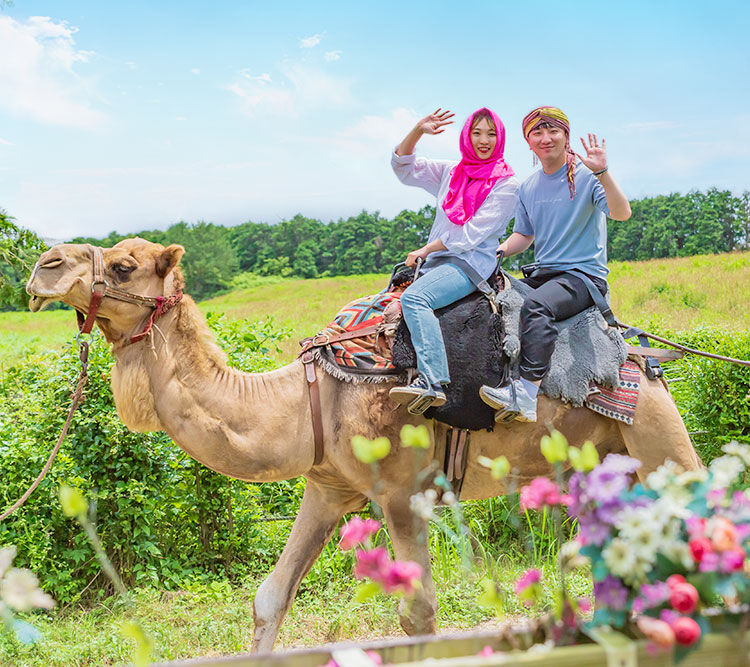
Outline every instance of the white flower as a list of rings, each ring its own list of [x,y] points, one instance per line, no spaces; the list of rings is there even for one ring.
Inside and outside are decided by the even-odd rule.
[[[425,521],[431,521],[434,517],[433,510],[437,500],[437,492],[433,489],[429,489],[424,492],[415,494],[410,497],[410,508],[413,513]]]
[[[742,444],[736,441],[732,441],[721,448],[727,454],[735,456],[741,460],[746,467],[750,467],[750,446]]]
[[[657,491],[661,491],[668,485],[674,482],[676,476],[683,472],[683,468],[673,461],[669,459],[653,472],[649,474],[646,480],[646,486],[651,489]]]
[[[564,570],[568,571],[583,567],[589,563],[589,559],[580,555],[581,544],[578,540],[574,539],[563,544],[558,553],[559,562]]]
[[[6,572],[10,567],[16,555],[17,551],[16,546],[12,546],[6,548],[0,549],[0,579],[1,581]]]
[[[456,504],[457,500],[455,494],[450,491],[445,491],[441,497],[441,501],[446,505],[452,505]]]
[[[710,464],[709,469],[711,476],[709,483],[710,490],[721,488],[726,488],[735,482],[739,476],[745,469],[742,460],[732,455],[726,455],[716,459]]]
[[[691,492],[684,486],[671,485],[664,489],[661,496],[652,504],[652,510],[657,516],[661,517],[662,523],[666,522],[675,517],[684,519],[692,513],[687,508],[693,499]]]
[[[25,569],[12,568],[7,573],[2,583],[0,591],[0,598],[10,607],[18,611],[27,611],[34,608],[45,608],[50,609],[55,606],[54,600],[40,589],[38,580],[35,574],[29,570]]]
[[[653,504],[646,507],[637,508],[628,512],[621,512],[615,525],[619,532],[621,538],[628,540],[633,538],[643,532],[657,532],[661,530],[661,522],[659,519],[660,514],[653,511]]]
[[[603,551],[602,554],[605,562],[612,574],[622,578],[632,573],[637,563],[636,555],[630,545],[625,541],[615,537]]]
[[[704,468],[700,468],[696,470],[686,471],[677,476],[675,480],[676,484],[680,486],[686,486],[695,482],[700,483],[707,481],[708,477],[708,470]]]
[[[695,562],[688,544],[682,540],[677,539],[662,541],[659,551],[666,557],[673,562],[680,565],[687,570],[691,569],[695,566]]]

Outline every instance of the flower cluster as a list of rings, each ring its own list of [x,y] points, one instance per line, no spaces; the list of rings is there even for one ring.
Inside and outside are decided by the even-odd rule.
[[[355,552],[354,576],[358,579],[369,579],[373,585],[362,589],[358,592],[359,599],[363,599],[380,591],[390,594],[395,593],[411,595],[420,584],[422,569],[418,562],[391,560],[385,547],[372,547],[370,538],[381,528],[381,524],[372,518],[364,520],[355,516],[340,531],[341,540],[340,545],[341,550],[348,550],[358,547],[362,547]]]
[[[632,476],[641,463],[626,456],[610,454],[590,472],[577,471],[570,479],[568,510],[578,520],[579,532],[575,540],[579,553],[591,561],[596,608],[592,623],[624,626],[632,613],[639,615],[637,625],[656,647],[694,646],[709,628],[701,611],[715,602],[719,595],[741,602],[750,602],[750,582],[744,572],[750,553],[750,493],[737,489],[740,477],[750,463],[750,447],[732,443],[724,447],[725,455],[715,460],[706,470],[686,471],[669,461],[647,477],[645,483],[633,484]]]
[[[566,495],[556,484],[543,477],[520,489],[521,510],[567,505],[569,515],[577,519],[578,535],[559,550],[562,569],[581,566],[582,559],[589,561],[594,581],[595,611],[590,626],[609,625],[624,627],[635,614],[639,630],[650,639],[652,647],[678,647],[682,652],[697,645],[709,627],[703,611],[721,597],[732,602],[750,603],[750,527],[750,490],[741,488],[741,478],[750,465],[750,446],[733,442],[723,447],[724,455],[714,460],[707,469],[685,471],[669,460],[639,484],[632,477],[642,463],[632,458],[611,453],[599,464],[595,449],[587,443],[581,450],[570,448],[562,435],[554,431],[542,444],[542,452],[560,473],[566,460],[574,467]],[[519,580],[515,593],[528,606],[540,579],[533,570]]]

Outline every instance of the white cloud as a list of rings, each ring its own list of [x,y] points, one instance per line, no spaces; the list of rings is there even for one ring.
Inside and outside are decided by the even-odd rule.
[[[320,42],[323,34],[316,34],[309,37],[304,38],[300,39],[300,48],[304,48],[308,49],[317,46]]]
[[[329,61],[336,61],[340,59],[342,52],[341,50],[336,50],[334,51],[328,51],[324,53],[324,60]]]
[[[198,68],[194,68],[190,70],[192,74],[197,75],[199,75],[201,72],[202,71]]]
[[[0,145],[14,146],[15,144],[11,142],[0,137]]]
[[[48,124],[83,127],[87,128],[99,124],[103,119],[102,114],[91,107],[87,81],[74,70],[79,64],[88,62],[93,53],[75,48],[74,38],[77,28],[70,26],[65,22],[56,22],[48,17],[30,17],[25,23],[0,14],[0,42],[3,53],[0,63],[0,106],[17,115]]]
[[[135,62],[131,61],[127,61],[124,63],[129,69],[133,70],[136,69],[137,66]]]
[[[382,155],[400,142],[420,118],[416,111],[404,108],[398,108],[393,110],[389,116],[365,116],[354,124],[334,133],[333,138],[324,140],[344,153],[366,156]],[[458,158],[458,130],[453,126],[449,126],[445,132],[434,136],[424,137],[420,143],[419,153],[444,159]]]
[[[186,121],[188,120],[187,117],[179,116],[174,119],[177,121]]]
[[[286,61],[280,65],[282,77],[278,83],[273,82],[270,75],[266,73],[254,77],[246,70],[240,70],[238,79],[226,87],[229,91],[241,98],[246,112],[253,115],[260,113],[271,114],[283,114],[289,116],[298,116],[302,110],[309,110],[319,108],[338,108],[349,105],[352,100],[349,80],[334,76],[306,63],[297,61]]]

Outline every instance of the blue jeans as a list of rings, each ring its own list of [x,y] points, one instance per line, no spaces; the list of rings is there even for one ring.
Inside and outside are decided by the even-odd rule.
[[[449,372],[444,342],[439,323],[434,310],[447,306],[475,291],[476,287],[456,265],[442,264],[422,275],[404,291],[400,299],[404,319],[409,329],[416,354],[418,371],[425,375],[431,384],[446,384],[450,382]]]

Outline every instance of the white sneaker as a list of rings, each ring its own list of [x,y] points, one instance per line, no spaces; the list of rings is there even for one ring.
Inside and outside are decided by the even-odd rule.
[[[520,379],[515,379],[510,384],[500,387],[482,386],[479,391],[480,398],[488,405],[497,411],[494,421],[506,423],[515,420],[523,422],[536,422],[537,401],[535,397],[530,396]]]

